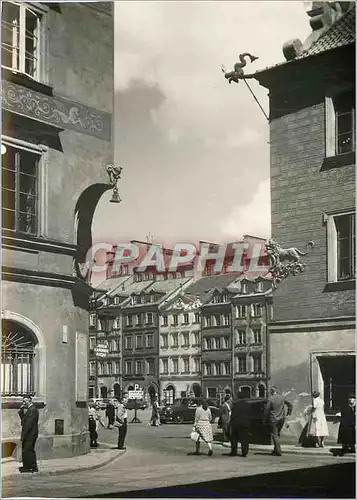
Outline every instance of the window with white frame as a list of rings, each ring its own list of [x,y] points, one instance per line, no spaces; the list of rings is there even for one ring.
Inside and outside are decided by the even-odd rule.
[[[135,320],[136,318],[136,326],[138,326],[142,324],[142,316],[141,314],[137,314]]]
[[[226,375],[230,375],[231,373],[231,363],[229,362],[224,362],[224,374]]]
[[[330,282],[337,282],[355,279],[355,260],[356,256],[355,251],[355,211],[344,212],[327,216],[327,226],[328,280]]]
[[[187,325],[188,323],[189,325],[189,315],[188,313],[184,313],[183,316],[183,323]]]
[[[110,375],[112,374],[112,362],[108,362],[107,365],[107,374]]]
[[[128,349],[132,349],[133,345],[132,340],[132,335],[129,335],[125,336],[125,348]]]
[[[214,314],[215,326],[220,326],[221,324],[221,316],[217,314],[215,316]]]
[[[133,315],[128,315],[127,318],[127,323],[126,321],[127,326],[133,326]]]
[[[355,150],[355,90],[346,90],[332,96],[326,97],[326,156],[329,157],[350,152]]]
[[[139,375],[143,374],[143,364],[142,360],[136,360],[135,371],[136,374],[141,374]]]
[[[256,290],[255,288],[256,293],[259,293],[263,292],[263,283],[262,281],[258,281],[256,284]]]
[[[98,366],[98,375],[104,375],[105,373],[105,364],[103,362],[99,362],[97,366]]]
[[[168,359],[162,359],[161,362],[161,373],[166,374],[170,373],[169,372],[168,367]]]
[[[259,353],[259,355],[254,355],[253,358],[253,371],[257,373],[261,372],[262,370],[262,357]]]
[[[39,148],[28,143],[18,142],[2,139],[2,144],[7,149],[1,157],[2,163],[2,228],[33,235],[37,235],[40,231],[40,195],[39,188],[41,177],[41,164],[43,160],[44,151]]]
[[[246,330],[237,330],[236,334],[237,342],[238,345],[245,345],[246,343]]]
[[[172,318],[172,324],[176,326],[177,324],[178,326],[178,315],[174,314]]]
[[[229,337],[225,337],[227,336],[223,337],[223,347],[224,349],[228,349],[230,347],[229,344]]]
[[[221,349],[221,338],[219,337],[215,337],[214,339],[215,345],[215,349],[219,349],[217,350]]]
[[[1,44],[2,48],[1,57],[1,66],[14,72],[21,73],[26,75],[36,80],[40,80],[40,38],[41,24],[44,12],[35,7],[31,2],[21,2],[8,1],[2,2],[1,30]]]
[[[35,383],[35,360],[37,340],[34,335],[21,325],[15,322],[6,320],[2,320],[2,345],[1,380],[1,396],[12,396],[28,394],[33,396],[36,392]]]
[[[178,335],[177,333],[173,333],[172,335],[171,333],[172,343],[172,347],[178,347],[179,345],[178,339]]]
[[[257,318],[262,316],[262,305],[259,303],[255,303],[257,304],[252,304],[251,311],[252,317],[253,317]]]
[[[215,375],[222,375],[222,366],[220,362],[216,362],[215,365]]]
[[[168,326],[168,316],[163,316],[162,321],[162,325],[164,326]]]
[[[150,375],[154,375],[155,373],[155,360],[151,358],[147,360],[147,374]]]
[[[200,371],[200,359],[198,358],[193,358],[193,369],[194,373],[199,373]]]
[[[245,318],[247,315],[247,309],[246,305],[237,305],[236,308],[236,318]]]
[[[214,400],[217,398],[217,389],[215,388],[207,388],[207,398]]]
[[[179,371],[179,367],[178,358],[173,358],[172,361],[172,373],[178,373]]]
[[[212,350],[212,339],[210,338],[205,338],[205,348],[208,350]]]
[[[183,358],[183,372],[185,373],[189,373],[190,369],[189,368],[189,358]]]
[[[193,335],[193,346],[199,346],[200,342],[200,334],[198,332],[194,332]]]
[[[200,323],[200,313],[194,313],[194,319],[195,317],[194,322],[196,323]]]
[[[254,344],[261,344],[262,342],[262,336],[261,329],[253,329],[253,338]]]
[[[93,350],[96,344],[96,337],[90,337],[89,340],[89,349],[92,350]]]
[[[146,314],[146,324],[150,324],[149,325],[153,324],[153,313],[150,313],[150,312]]]
[[[182,332],[182,346],[185,347],[189,347],[189,334],[188,332],[184,332],[183,334]]]
[[[208,328],[212,326],[212,317],[210,316],[206,316],[205,319],[205,326]]]
[[[224,322],[225,327],[226,326],[230,325],[230,316],[229,314],[225,314],[223,318]]]
[[[209,376],[212,375],[213,372],[212,367],[212,363],[205,363],[204,366],[204,374]]]
[[[116,317],[113,322],[113,329],[116,330],[120,329],[120,318],[118,317]]]
[[[236,359],[236,372],[241,373],[246,373],[247,371],[247,360],[245,355],[241,355],[243,356],[238,356]]]
[[[114,365],[115,369],[115,374],[120,374],[120,362],[118,361],[116,361]]]
[[[96,327],[97,325],[97,317],[96,313],[91,313],[89,317],[89,321],[90,327]]]
[[[154,344],[154,338],[153,334],[146,334],[146,348],[153,348]]]
[[[89,366],[89,376],[93,377],[94,376],[96,375],[96,362],[94,361],[90,361]]]
[[[132,374],[133,366],[133,362],[131,361],[125,361],[125,374],[128,375],[132,375],[133,373]]]
[[[161,337],[161,347],[164,348],[168,348],[168,334],[162,334]]]
[[[142,335],[137,335],[136,338],[136,349],[141,349],[143,346],[143,339]]]

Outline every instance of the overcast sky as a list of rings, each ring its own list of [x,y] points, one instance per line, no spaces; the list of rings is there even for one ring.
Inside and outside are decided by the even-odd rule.
[[[270,234],[269,137],[268,123],[243,82],[229,85],[220,69],[222,64],[230,71],[243,51],[259,56],[259,60],[246,66],[246,74],[283,61],[282,45],[289,39],[300,38],[303,42],[311,31],[304,2],[242,1],[219,2],[169,1],[161,2],[117,1],[115,16],[115,71],[116,77],[115,132],[115,163],[124,167],[119,189],[123,201],[119,205],[108,203],[111,193],[105,193],[98,206],[93,225],[93,236],[96,241],[112,240],[143,239],[150,233],[156,241],[168,244],[185,240],[196,242],[201,239],[220,242],[237,240],[245,233],[266,237]],[[267,91],[254,80],[248,81],[264,108],[268,112]]]

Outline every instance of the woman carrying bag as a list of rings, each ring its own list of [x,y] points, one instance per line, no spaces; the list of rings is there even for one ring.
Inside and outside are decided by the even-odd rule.
[[[213,439],[213,435],[211,423],[212,416],[207,401],[204,400],[197,408],[195,412],[195,416],[193,432],[191,434],[191,439],[195,440],[196,448],[194,455],[200,455],[200,442],[201,440],[207,443],[209,449],[208,456],[212,456],[213,454],[212,443]]]

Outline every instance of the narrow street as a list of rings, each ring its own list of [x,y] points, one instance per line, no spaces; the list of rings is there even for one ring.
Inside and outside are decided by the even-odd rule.
[[[57,476],[25,475],[16,476],[16,482],[11,478],[3,480],[3,497],[66,497],[131,496],[144,495],[138,491],[143,490],[181,486],[177,491],[177,496],[207,496],[207,491],[215,491],[238,497],[247,491],[253,494],[259,485],[260,496],[273,496],[281,490],[297,496],[321,498],[327,495],[333,498],[333,482],[344,484],[347,489],[353,492],[354,478],[354,460],[350,457],[322,457],[286,454],[281,457],[271,457],[269,453],[263,453],[252,450],[246,460],[241,457],[231,458],[227,457],[229,450],[218,444],[214,445],[214,454],[212,458],[207,456],[207,447],[202,446],[202,456],[192,456],[193,444],[189,437],[192,428],[190,424],[149,427],[144,417],[142,424],[129,424],[127,440],[127,452],[120,458],[100,469]],[[116,446],[117,430],[100,429],[100,441]],[[176,496],[172,489],[144,494],[148,496]],[[237,480],[245,482],[240,489],[234,485]],[[275,480],[275,473],[280,473]]]

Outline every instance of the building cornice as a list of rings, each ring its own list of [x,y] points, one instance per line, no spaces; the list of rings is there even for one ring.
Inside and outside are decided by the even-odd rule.
[[[65,255],[74,256],[77,250],[77,246],[72,244],[63,243],[58,241],[26,235],[22,235],[4,230],[2,232],[2,247],[14,250],[27,251],[25,250],[39,251]]]
[[[356,325],[356,320],[354,316],[340,316],[342,317],[321,318],[306,320],[271,321],[269,325],[269,334],[293,333],[304,332],[338,330],[351,329],[355,329]]]

